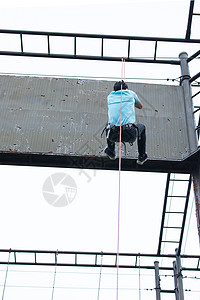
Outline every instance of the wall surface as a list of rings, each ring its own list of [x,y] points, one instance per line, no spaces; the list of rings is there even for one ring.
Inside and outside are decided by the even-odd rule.
[[[77,79],[18,76],[0,76],[0,128],[1,132],[0,145],[0,151],[6,152],[31,153],[41,153],[46,154],[50,153],[80,156],[104,156],[103,150],[106,144],[105,135],[101,139],[101,133],[107,121],[107,96],[113,88],[113,82],[96,80],[83,80]],[[186,125],[185,105],[182,87],[178,86],[161,85],[134,83],[128,83],[130,89],[134,90],[143,103],[143,110],[136,109],[136,114],[137,122],[145,124],[147,129],[147,151],[150,158],[162,160],[181,160],[194,152],[197,148],[196,137],[189,145],[188,132]],[[127,157],[137,157],[137,148],[136,143],[131,147],[127,145]],[[190,129],[194,130],[194,125],[192,116],[191,115]]]

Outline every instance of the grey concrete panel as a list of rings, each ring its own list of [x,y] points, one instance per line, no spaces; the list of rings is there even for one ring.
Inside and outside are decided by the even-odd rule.
[[[103,151],[106,144],[105,134],[101,139],[101,133],[107,121],[107,95],[112,91],[114,82],[95,80],[84,80],[76,79],[18,76],[0,76],[0,128],[1,132],[0,147],[0,151],[9,151],[21,153],[35,153],[67,155],[92,156],[104,156]],[[136,114],[137,122],[145,124],[147,131],[147,151],[150,158],[162,160],[181,160],[190,155],[197,149],[197,143],[196,138],[189,145],[188,132],[186,125],[186,116],[183,89],[181,86],[175,86],[137,83],[128,83],[130,89],[134,90],[143,103],[143,110],[136,109]],[[127,145],[127,157],[137,157],[137,144],[135,143],[132,147]],[[191,117],[190,129],[194,131],[194,124]]]

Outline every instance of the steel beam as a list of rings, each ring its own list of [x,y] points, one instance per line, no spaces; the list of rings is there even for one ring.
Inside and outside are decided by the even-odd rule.
[[[30,265],[41,266],[55,266],[84,267],[96,267],[113,268],[117,268],[116,259],[118,253],[104,252],[77,252],[69,251],[29,250],[4,249],[0,249],[0,254],[5,253],[10,255],[9,265],[22,265],[26,266]],[[133,253],[119,253],[119,268],[130,269],[146,269],[155,270],[155,267],[153,259],[157,258],[167,258],[172,259],[176,258],[176,255],[166,255],[149,254]],[[138,257],[143,258],[152,258],[151,264],[143,264],[141,260],[140,266],[136,262]],[[196,255],[181,255],[180,258],[189,259],[187,260],[194,259],[200,260],[200,256]],[[198,264],[197,267],[183,267],[182,270],[187,271],[200,271]],[[44,255],[52,255],[52,256],[48,263],[47,260],[42,261],[41,257],[37,256],[41,254]],[[163,266],[158,269],[163,270],[173,270],[173,267],[167,267]],[[123,258],[130,259],[130,264],[123,264],[122,261]],[[4,265],[8,264],[8,261],[1,258],[0,264]],[[101,264],[101,256],[106,257],[106,263]],[[18,255],[24,254],[23,262]],[[84,258],[84,263],[79,262],[81,257]],[[62,263],[58,261],[61,255],[62,257]],[[28,259],[24,259],[26,254],[29,254]],[[70,258],[70,264],[68,261],[68,254]],[[72,254],[74,257],[74,261],[72,261]],[[93,262],[90,258],[93,257]],[[64,262],[64,255],[66,259]],[[87,261],[87,257],[90,257]],[[30,256],[32,253],[32,257]]]
[[[166,186],[165,190],[165,194],[163,206],[162,218],[161,223],[160,234],[159,238],[158,249],[157,254],[160,255],[161,251],[162,239],[164,227],[165,217],[166,208],[167,204],[168,194],[170,179],[170,173],[168,173],[167,178]]]
[[[76,59],[93,60],[116,61],[121,61],[122,57],[112,57],[104,56],[104,40],[123,40],[127,41],[127,57],[125,57],[126,61],[129,62],[154,63],[165,64],[179,65],[181,63],[177,60],[161,59],[156,58],[158,44],[159,42],[174,43],[185,43],[196,44],[200,43],[200,39],[193,39],[171,38],[152,37],[132,36],[112,35],[90,34],[71,33],[53,32],[34,31],[20,30],[7,30],[1,29],[0,34],[20,35],[21,52],[13,51],[0,51],[0,55],[18,56],[39,57],[47,58]],[[155,46],[154,57],[150,58],[150,59],[130,57],[130,41],[151,41],[155,42]],[[101,47],[100,52],[102,53],[98,56],[88,55],[77,55],[77,38],[97,39],[101,39]],[[25,52],[23,42],[23,35],[36,36],[47,36],[47,53],[39,53]],[[69,37],[74,38],[74,49],[73,54],[55,54],[51,53],[50,37],[56,37]]]
[[[118,170],[118,159],[112,161],[105,157],[101,156],[89,156],[72,155],[74,156],[66,155],[52,154],[32,153],[23,153],[15,152],[9,151],[11,152],[0,152],[0,165],[13,165],[17,166],[19,165],[26,166],[53,167],[68,168],[85,169]],[[190,174],[196,172],[198,169],[198,163],[200,160],[200,150],[191,156],[184,160],[175,161],[163,160],[156,160],[150,159],[142,166],[136,165],[136,159],[128,158],[122,158],[122,171],[152,172],[165,173],[175,173]]]
[[[184,94],[185,102],[186,122],[188,130],[188,138],[189,146],[193,147],[197,147],[197,136],[195,132],[195,123],[193,111],[192,96],[190,81],[190,76],[188,63],[187,58],[188,60],[188,54],[185,52],[183,52],[179,54],[181,70],[181,86],[182,84]]]
[[[193,174],[193,183],[195,199],[196,209],[197,226],[198,229],[199,241],[200,244],[200,165],[198,165],[199,169],[197,173]]]
[[[190,2],[190,6],[188,20],[186,35],[185,39],[186,38],[188,40],[190,39],[191,31],[192,20],[194,7],[194,0],[191,0]]]

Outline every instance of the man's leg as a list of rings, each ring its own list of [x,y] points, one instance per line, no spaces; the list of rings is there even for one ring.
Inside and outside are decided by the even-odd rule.
[[[108,139],[107,140],[107,144],[110,151],[115,152],[115,142],[113,142]]]
[[[141,165],[147,160],[146,145],[146,130],[145,125],[141,124],[138,124],[136,125],[138,129],[138,148],[139,156],[137,162],[140,166]]]
[[[141,156],[146,153],[146,130],[144,125],[142,124],[137,124],[138,130],[138,151],[140,156]]]
[[[104,150],[105,154],[112,160],[114,160],[116,158],[115,153],[115,142],[114,142],[107,138],[107,146]],[[107,137],[108,130],[107,128],[106,131],[106,135]]]

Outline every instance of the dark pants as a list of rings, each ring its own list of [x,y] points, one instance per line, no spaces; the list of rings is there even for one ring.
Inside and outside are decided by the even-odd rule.
[[[121,130],[121,141],[124,142],[134,143],[137,138],[138,151],[140,156],[144,156],[142,155],[146,153],[146,132],[145,125],[141,124],[129,124],[125,125],[122,125]],[[111,127],[106,129],[106,133],[107,139],[108,148],[113,152],[115,151],[115,142],[119,142],[120,128],[121,127],[117,126],[111,124],[110,126]]]

